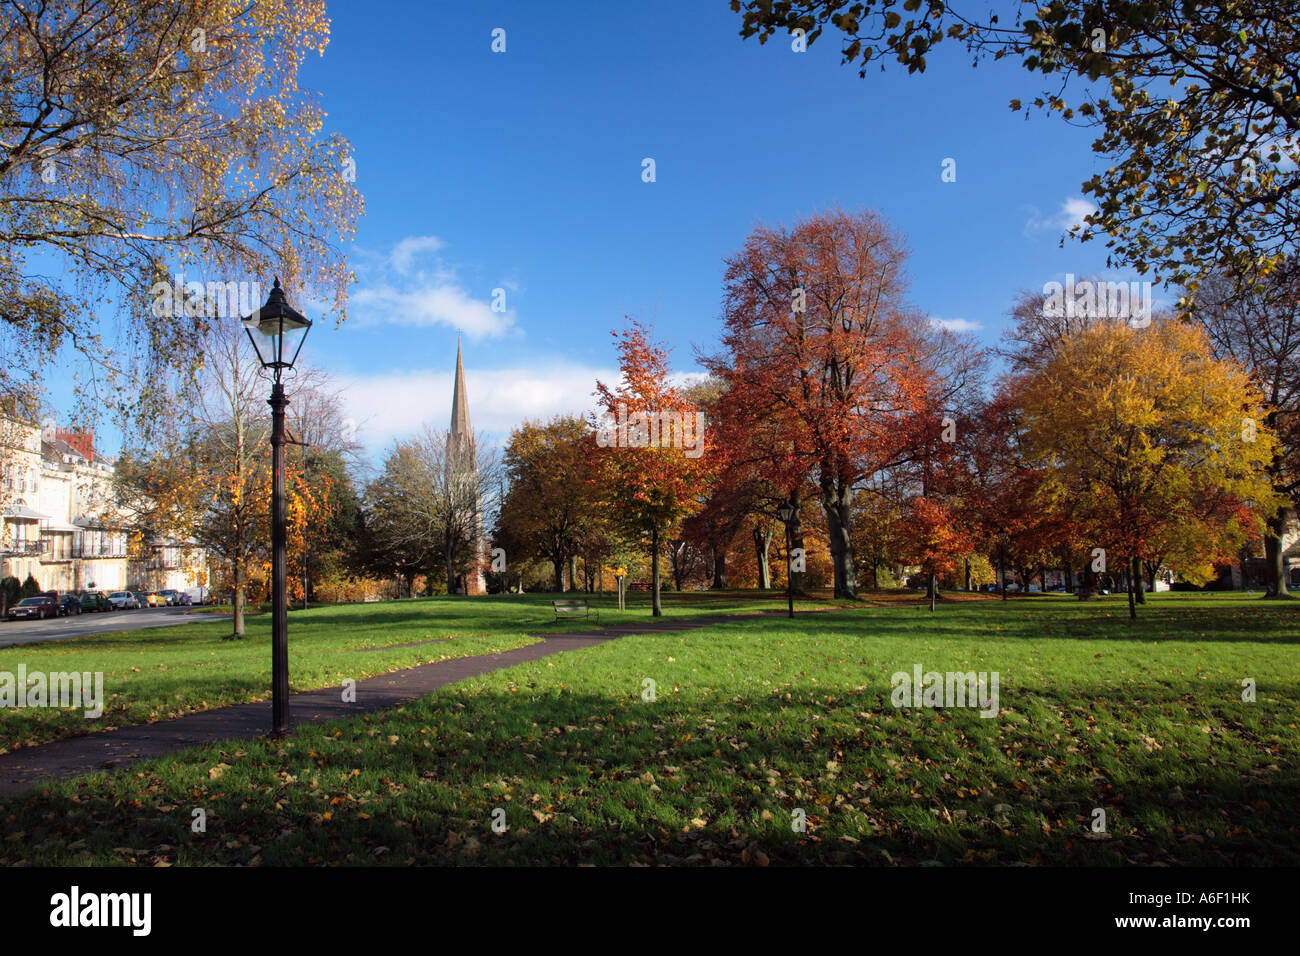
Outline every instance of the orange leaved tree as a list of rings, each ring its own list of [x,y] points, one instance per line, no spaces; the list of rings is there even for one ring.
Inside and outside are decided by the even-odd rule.
[[[596,434],[588,436],[586,446],[594,464],[594,478],[613,524],[649,543],[651,551],[652,615],[661,617],[660,580],[660,543],[665,531],[699,508],[708,492],[709,470],[705,453],[705,415],[670,384],[667,350],[651,340],[648,330],[636,320],[628,319],[624,331],[614,331],[622,380],[614,389],[598,380],[595,391],[605,419],[592,421]]]

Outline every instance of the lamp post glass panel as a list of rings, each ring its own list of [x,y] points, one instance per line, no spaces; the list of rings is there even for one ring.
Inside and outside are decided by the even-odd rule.
[[[309,320],[289,306],[277,277],[266,304],[241,321],[264,369],[272,371],[271,407],[273,419],[272,436],[272,610],[273,736],[283,737],[289,730],[289,699],[286,582],[286,559],[287,541],[284,480],[285,410],[288,403],[282,385],[282,372],[293,367],[311,324]]]
[[[792,501],[786,500],[779,506],[778,513],[785,527],[786,537],[787,565],[787,589],[788,617],[793,618],[792,571],[792,550],[791,523],[795,513],[795,509]]]

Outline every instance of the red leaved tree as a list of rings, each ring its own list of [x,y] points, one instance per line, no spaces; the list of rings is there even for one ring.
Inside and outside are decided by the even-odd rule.
[[[837,597],[856,597],[851,508],[854,489],[862,480],[910,456],[936,391],[933,335],[928,324],[905,306],[904,241],[870,210],[851,215],[837,210],[796,222],[792,228],[756,228],[738,253],[726,260],[723,353],[702,360],[725,385],[748,440],[761,450],[771,482],[796,494],[811,478],[826,516]]]

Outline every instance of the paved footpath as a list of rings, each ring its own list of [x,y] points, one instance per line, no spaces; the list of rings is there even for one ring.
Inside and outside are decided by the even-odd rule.
[[[138,762],[189,748],[232,739],[254,739],[265,735],[272,721],[270,700],[207,710],[171,720],[116,729],[20,749],[0,757],[0,799],[20,795],[39,783],[65,780],[106,769],[117,770]],[[503,652],[441,661],[392,672],[357,682],[355,703],[343,703],[339,686],[291,695],[291,724],[319,723],[391,708],[418,698],[448,684],[575,649],[595,646],[626,635],[690,630],[729,621],[784,612],[761,612],[753,614],[654,620],[648,623],[611,626],[594,631],[547,635],[538,643]]]

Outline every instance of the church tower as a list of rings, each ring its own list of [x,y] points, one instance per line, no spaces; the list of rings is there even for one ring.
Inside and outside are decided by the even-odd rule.
[[[470,568],[465,574],[459,575],[456,582],[448,582],[449,593],[464,593],[470,595],[480,595],[486,593],[484,574],[484,531],[476,446],[470,422],[461,348],[458,338],[456,366],[446,463],[446,482],[449,492],[458,496],[472,497],[475,526],[474,534],[475,540],[471,547]]]

